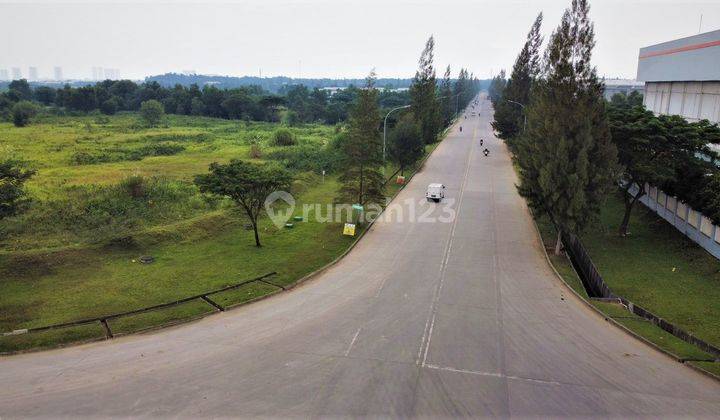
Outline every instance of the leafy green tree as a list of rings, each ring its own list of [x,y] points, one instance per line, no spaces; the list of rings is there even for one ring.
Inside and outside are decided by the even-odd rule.
[[[384,199],[383,185],[384,181],[381,171],[382,161],[382,143],[379,129],[380,117],[377,102],[378,92],[375,86],[375,74],[373,70],[367,78],[365,89],[359,90],[357,101],[350,113],[348,135],[341,144],[343,155],[343,169],[339,178],[341,185],[339,198],[345,202],[356,203],[363,205],[367,203],[381,203]]]
[[[147,125],[151,127],[156,126],[161,122],[164,115],[164,110],[163,105],[158,101],[153,99],[143,102],[141,105],[140,111],[140,115],[142,119]]]
[[[664,131],[669,141],[673,145],[674,159],[670,162],[675,175],[659,187],[669,194],[675,196],[695,209],[702,212],[706,211],[708,202],[717,199],[712,195],[705,195],[706,186],[716,172],[720,171],[717,165],[718,159],[718,154],[709,148],[709,144],[720,145],[720,127],[705,120],[692,123],[677,115],[661,115],[656,118],[664,127]]]
[[[39,102],[44,105],[49,106],[55,102],[56,92],[53,88],[46,86],[40,86],[35,89],[34,94],[34,98]]]
[[[29,84],[26,79],[20,79],[11,81],[8,86],[8,91],[15,94],[19,100],[32,100],[32,90]]]
[[[16,215],[22,208],[27,201],[27,195],[23,185],[35,174],[35,171],[27,168],[24,162],[12,159],[0,160],[0,221],[8,217]]]
[[[261,247],[258,229],[258,219],[262,212],[266,198],[275,191],[283,191],[289,189],[292,181],[290,173],[284,169],[273,165],[258,165],[237,160],[232,160],[227,164],[212,163],[209,168],[211,173],[195,176],[195,183],[202,192],[221,197],[229,197],[237,206],[245,211],[253,227],[256,247]]]
[[[11,111],[13,120],[13,124],[17,127],[22,127],[27,126],[31,122],[32,118],[36,115],[38,110],[36,105],[32,102],[24,100],[14,104]]]
[[[200,98],[196,97],[191,100],[191,107],[190,114],[195,116],[204,115],[205,113],[205,106],[203,102]]]
[[[494,118],[492,126],[498,133],[499,137],[506,140],[511,150],[515,152],[511,140],[520,133],[524,125],[525,112],[524,108],[529,103],[532,84],[539,74],[540,70],[540,59],[539,50],[542,43],[542,38],[540,31],[543,17],[541,12],[534,22],[528,34],[524,45],[515,61],[511,75],[495,107]]]
[[[632,211],[637,201],[647,194],[646,184],[657,186],[662,185],[672,180],[675,174],[672,167],[674,159],[681,158],[682,154],[676,155],[676,145],[668,137],[665,126],[651,112],[639,107],[627,108],[624,102],[620,105],[611,106],[608,111],[609,126],[612,140],[618,150],[618,160],[622,168],[618,173],[620,182],[622,186],[625,211],[619,230],[620,236],[626,236]],[[638,188],[634,194],[630,192],[635,184]]]
[[[409,90],[410,94],[413,113],[415,114],[415,119],[420,125],[422,133],[422,137],[425,144],[430,144],[437,141],[437,135],[440,129],[440,122],[441,118],[440,111],[436,95],[436,76],[433,64],[434,56],[434,38],[432,35],[426,43],[419,60],[419,66]]]
[[[627,96],[628,107],[644,107],[643,100],[644,99],[643,94],[638,91],[632,91]]]
[[[226,115],[231,119],[240,119],[252,112],[252,108],[254,104],[251,97],[247,93],[240,91],[242,92],[234,93],[222,102],[222,107],[225,111]]]
[[[71,109],[85,112],[89,112],[97,108],[97,99],[95,89],[91,86],[85,86],[71,90],[65,105]]]
[[[120,102],[119,97],[113,96],[102,103],[100,107],[101,112],[106,115],[113,115],[117,112],[120,107]]]
[[[559,26],[551,37],[546,55],[546,79],[535,84],[532,90],[532,98],[527,108],[528,126],[518,143],[518,163],[520,167],[520,191],[535,211],[547,214],[559,233],[555,253],[560,253],[560,236],[561,232],[580,233],[598,214],[603,198],[612,186],[617,164],[617,151],[610,138],[603,95],[604,88],[591,64],[591,55],[594,44],[594,28],[588,16],[589,8],[587,0],[573,0],[570,8],[566,10]]]
[[[392,160],[399,164],[400,168],[400,174],[404,175],[404,169],[416,163],[424,154],[424,147],[419,126],[415,121],[412,113],[406,113],[399,121],[391,133],[389,146],[389,154]]]

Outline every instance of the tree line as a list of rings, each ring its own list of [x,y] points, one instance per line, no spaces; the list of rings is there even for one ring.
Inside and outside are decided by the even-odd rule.
[[[236,119],[278,120],[281,110],[286,123],[322,121],[328,123],[342,123],[337,136],[331,143],[333,158],[338,161],[340,187],[336,197],[339,202],[364,206],[385,204],[384,169],[387,159],[396,162],[402,171],[424,157],[426,145],[437,142],[442,132],[479,91],[481,82],[465,69],[460,69],[457,79],[451,79],[451,69],[447,67],[442,80],[438,83],[434,63],[434,38],[430,36],[421,54],[418,68],[408,91],[402,92],[378,89],[376,74],[371,71],[362,87],[343,89],[330,96],[324,91],[299,85],[287,87],[278,94],[270,94],[257,87],[222,90],[212,86],[186,88],[180,85],[167,89],[154,82],[139,84],[129,81],[105,81],[94,85],[57,89],[41,86],[33,89],[25,80],[11,82],[9,90],[0,95],[0,111],[11,109],[16,125],[24,126],[38,105],[77,112],[100,112],[110,114],[119,111],[136,111],[150,125],[156,125],[165,112]],[[214,163],[209,167],[209,172],[195,177],[195,184],[202,193],[231,199],[246,214],[255,233],[255,245],[261,246],[258,223],[266,196],[273,191],[289,189],[294,177],[293,171],[284,166],[273,163],[257,163],[236,159],[226,164]],[[0,162],[0,219],[13,216],[22,211],[28,199],[23,185],[36,173],[24,161],[14,160]],[[390,128],[387,150],[383,150],[382,134],[386,118]],[[276,142],[276,146],[293,146],[294,140]],[[399,107],[406,107],[389,118],[387,113]]]
[[[178,84],[168,89],[154,81],[138,84],[129,80],[112,81],[108,80],[92,85],[73,87],[67,85],[58,89],[47,86],[32,87],[26,80],[16,80],[9,83],[7,92],[0,93],[0,117],[16,119],[17,114],[32,116],[39,111],[38,106],[49,107],[55,110],[84,113],[97,112],[107,115],[112,115],[120,111],[139,111],[143,102],[154,100],[160,102],[165,113],[171,114],[203,116],[218,118],[276,122],[284,119],[290,124],[317,122],[335,124],[346,120],[350,107],[357,97],[359,89],[355,85],[331,94],[326,90],[316,88],[311,89],[303,85],[287,85],[277,94],[270,93],[257,86],[252,86],[229,89],[221,89],[212,85],[199,86],[194,84],[187,87]],[[388,107],[409,103],[408,92],[385,89],[377,96],[381,107]],[[29,118],[20,118],[20,122],[29,123]]]
[[[543,17],[540,13],[530,28],[525,42],[514,64],[508,79],[503,71],[490,82],[489,95],[495,109],[493,126],[499,137],[505,140],[519,168],[520,181],[519,190],[537,214],[547,215],[558,231],[555,253],[560,253],[560,236],[562,232],[579,234],[591,223],[597,220],[601,206],[607,194],[621,188],[626,209],[618,232],[625,237],[634,204],[647,193],[645,184],[660,187],[720,224],[720,177],[717,164],[717,154],[708,147],[709,143],[720,143],[720,129],[707,121],[689,122],[678,116],[656,116],[644,109],[640,94],[616,95],[609,102],[604,99],[604,85],[591,63],[592,51],[595,44],[593,24],[589,16],[590,7],[588,0],[573,0],[541,55],[543,39],[540,33]],[[634,184],[640,189],[632,194]]]

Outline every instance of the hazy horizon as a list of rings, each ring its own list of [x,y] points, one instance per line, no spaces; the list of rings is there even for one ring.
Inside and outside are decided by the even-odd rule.
[[[53,79],[53,66],[61,66],[66,79],[91,79],[93,67],[119,69],[119,77],[134,79],[170,72],[193,70],[199,74],[238,76],[281,76],[309,78],[362,78],[374,67],[379,77],[412,78],[425,41],[432,33],[436,38],[435,63],[440,75],[449,63],[455,77],[460,67],[467,68],[480,78],[489,78],[500,70],[510,68],[537,13],[543,11],[545,17],[543,32],[547,40],[570,0],[512,1],[488,0],[451,0],[440,6],[422,0],[393,2],[312,0],[307,2],[258,0],[200,3],[190,1],[118,2],[74,2],[50,1],[27,3],[0,0],[0,10],[5,18],[0,31],[3,52],[0,56],[0,69],[21,68],[23,77],[28,78],[28,66],[37,67],[39,79]],[[720,2],[701,1],[595,0],[591,4],[597,42],[593,59],[600,75],[607,77],[635,78],[638,48],[698,33],[701,13],[703,17],[702,33],[720,28]]]

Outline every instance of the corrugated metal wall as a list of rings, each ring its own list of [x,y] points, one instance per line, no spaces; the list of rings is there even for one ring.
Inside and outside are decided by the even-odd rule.
[[[647,82],[645,88],[644,101],[646,108],[657,114],[666,115],[680,115],[691,121],[706,119],[716,123],[720,122],[720,81],[711,81],[709,82]]]

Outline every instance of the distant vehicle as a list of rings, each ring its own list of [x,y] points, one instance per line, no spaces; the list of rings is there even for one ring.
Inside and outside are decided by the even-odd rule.
[[[442,184],[438,183],[432,183],[428,185],[426,195],[427,201],[431,201],[440,202],[444,197],[446,187]]]
[[[476,113],[476,112],[473,111],[471,115],[474,116],[478,115]]]

